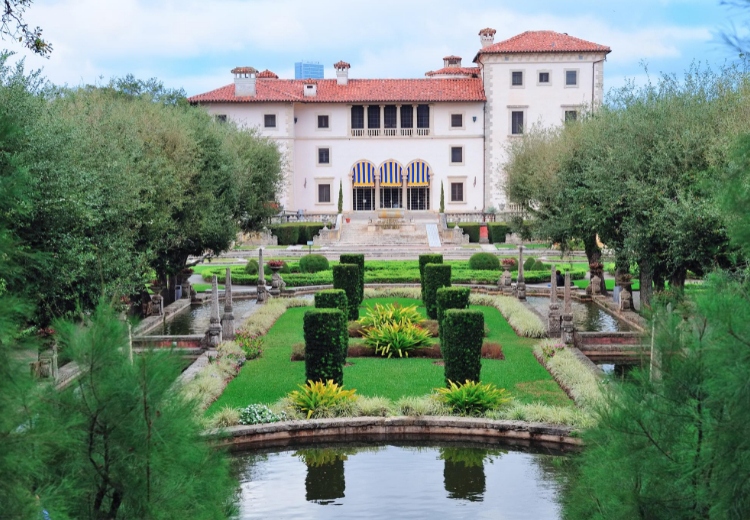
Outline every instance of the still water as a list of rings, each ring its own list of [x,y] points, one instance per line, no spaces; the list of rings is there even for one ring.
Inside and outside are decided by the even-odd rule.
[[[574,325],[578,331],[593,332],[608,332],[629,331],[633,330],[628,325],[609,314],[596,304],[592,302],[585,302],[571,301]],[[527,297],[527,302],[532,306],[546,318],[549,308],[549,298],[543,297]],[[557,300],[562,310],[563,301]]]
[[[205,333],[208,329],[210,320],[210,304],[204,304],[202,305],[193,305],[188,309],[177,314],[174,319],[149,332],[148,335],[178,335],[201,334]],[[257,301],[253,299],[233,300],[233,314],[235,318],[235,322],[238,323],[253,310]],[[224,303],[220,302],[219,313],[221,317],[224,307]]]
[[[478,518],[534,520],[559,519],[561,515],[559,502],[562,452],[513,447],[443,443],[424,445],[408,444],[355,445],[340,444],[324,447],[255,451],[237,454],[235,460],[241,486],[239,519],[293,518],[298,519],[390,518],[419,519],[431,518],[450,519]]]

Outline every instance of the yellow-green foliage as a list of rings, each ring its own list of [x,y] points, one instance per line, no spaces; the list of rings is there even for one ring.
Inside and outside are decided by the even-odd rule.
[[[394,403],[394,407],[397,414],[407,416],[446,416],[451,415],[451,410],[443,403],[438,400],[431,394],[426,396],[406,396],[399,399]]]
[[[409,351],[422,347],[430,346],[432,339],[432,335],[429,331],[405,320],[400,322],[391,324],[384,324],[378,327],[372,327],[365,330],[363,337],[365,344],[375,348],[375,352],[381,356],[391,358],[395,353],[400,357],[408,357]]]
[[[421,288],[399,287],[401,288],[372,289],[366,288],[364,293],[366,298],[402,298],[421,299]]]
[[[309,380],[306,386],[299,385],[300,389],[291,392],[288,396],[294,407],[299,411],[305,413],[308,419],[314,416],[319,416],[324,415],[331,409],[342,404],[356,400],[355,389],[347,390],[330,380],[325,383]]]
[[[376,303],[374,307],[368,309],[366,315],[358,320],[363,327],[379,327],[386,324],[393,324],[406,322],[410,324],[420,324],[424,319],[418,311],[416,305],[408,306],[401,306],[397,304],[391,304],[383,305]]]
[[[504,296],[498,296],[478,295],[472,294],[469,301],[473,305],[482,305],[496,307],[516,332],[521,336],[535,338],[541,338],[546,336],[547,332],[545,325],[538,316],[521,302],[515,298]]]
[[[569,390],[576,404],[586,409],[590,409],[599,405],[603,402],[603,388],[599,377],[575,355],[568,348],[556,350],[554,355],[545,361],[545,365],[552,375],[565,387]],[[549,351],[554,342],[547,340],[538,344],[534,350],[537,357],[543,358],[545,350]]]
[[[569,407],[553,406],[540,403],[536,403],[526,404],[516,402],[500,409],[486,412],[486,417],[491,419],[512,420],[571,426],[579,428],[588,428],[595,425],[595,420],[590,412],[574,407]]]
[[[483,384],[475,381],[467,380],[461,385],[449,380],[449,388],[436,388],[438,399],[448,406],[456,414],[477,416],[482,415],[489,410],[494,410],[511,401],[511,396],[505,388],[498,388],[492,383]]]

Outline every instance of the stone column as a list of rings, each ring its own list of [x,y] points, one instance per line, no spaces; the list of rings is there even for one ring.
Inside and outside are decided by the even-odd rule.
[[[412,108],[412,135],[416,135],[418,126],[417,125],[417,105],[413,103]]]
[[[264,273],[263,250],[262,248],[258,248],[259,256],[258,260],[259,268],[258,276],[257,295],[257,303],[264,303],[267,299],[268,295],[266,289]]]
[[[379,120],[380,135],[384,135],[385,126],[384,121],[384,105],[379,105],[380,122]]]
[[[402,173],[402,206],[404,210],[408,209],[407,190],[407,180],[408,174],[403,172]]]
[[[517,288],[517,298],[521,301],[526,301],[526,289],[524,277],[523,264],[523,247],[521,244],[519,247],[519,263],[518,267]]]
[[[368,135],[369,125],[369,105],[363,105],[364,115],[364,122],[363,124],[364,130],[363,129],[364,135]]]
[[[564,304],[562,318],[562,336],[563,342],[567,345],[572,345],[574,342],[574,331],[572,311],[571,294],[571,287],[570,273],[566,272],[565,277],[564,300]]]
[[[222,329],[220,321],[219,312],[218,283],[216,274],[212,276],[212,291],[211,308],[210,321],[208,333],[209,344],[209,348],[215,348],[222,342]]]
[[[397,135],[400,134],[401,128],[401,109],[402,105],[396,105],[397,114],[396,131]]]
[[[548,331],[550,337],[557,337],[560,335],[561,329],[559,306],[557,296],[557,284],[555,264],[554,263],[551,267],[551,282],[550,299],[548,319]]]
[[[231,271],[229,267],[226,268],[225,291],[225,298],[224,313],[221,319],[222,329],[222,336],[224,340],[233,340],[235,336],[235,326],[233,312],[232,290]]]
[[[380,208],[380,172],[376,172],[378,173],[375,173],[375,197],[374,206],[375,210],[379,210]]]

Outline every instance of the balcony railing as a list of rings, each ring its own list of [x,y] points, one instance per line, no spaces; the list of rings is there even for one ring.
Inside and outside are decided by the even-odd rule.
[[[430,135],[430,128],[369,128],[353,128],[349,130],[352,137],[395,137],[399,136],[403,137],[426,136]]]

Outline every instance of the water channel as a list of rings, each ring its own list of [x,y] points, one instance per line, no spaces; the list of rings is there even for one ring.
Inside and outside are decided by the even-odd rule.
[[[148,332],[148,336],[159,335],[179,335],[204,334],[208,329],[210,321],[210,315],[211,307],[209,303],[204,304],[191,305],[189,309],[182,311],[175,315],[173,319]],[[236,323],[241,323],[247,315],[251,313],[256,305],[256,299],[241,299],[233,301],[233,313]],[[220,301],[219,314],[223,314],[224,303]]]
[[[575,300],[571,302],[574,325],[577,331],[594,332],[608,332],[633,331],[632,327],[612,316],[594,302],[580,302]],[[549,309],[549,298],[545,297],[527,297],[527,302],[539,312],[546,319]],[[562,300],[557,300],[561,308],[563,304]]]
[[[239,519],[293,518],[400,518],[413,519],[436,518],[444,519],[485,518],[552,520],[561,518],[559,499],[562,472],[559,462],[564,453],[541,448],[528,448],[499,445],[456,443],[411,443],[404,444],[341,444],[293,449],[287,448],[240,453],[234,456],[240,484]]]

